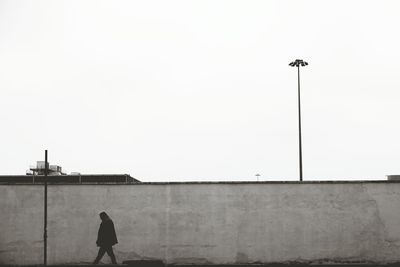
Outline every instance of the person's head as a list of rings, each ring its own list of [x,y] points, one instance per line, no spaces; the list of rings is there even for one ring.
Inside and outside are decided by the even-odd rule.
[[[109,217],[106,213],[106,211],[105,213],[104,211],[99,214],[99,215],[102,221],[104,221],[108,219],[109,219]]]

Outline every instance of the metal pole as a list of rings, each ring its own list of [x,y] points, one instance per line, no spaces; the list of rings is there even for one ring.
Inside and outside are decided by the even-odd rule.
[[[44,266],[47,266],[47,181],[48,165],[47,160],[48,162],[47,155],[47,150],[45,150],[45,164],[44,183],[44,234],[43,239],[44,237]]]
[[[298,70],[298,117],[299,123],[298,121],[299,127],[299,169],[300,181],[303,181],[303,177],[302,172],[303,174],[302,167],[302,146],[301,127],[301,115],[300,96],[300,67],[299,65],[297,66]]]

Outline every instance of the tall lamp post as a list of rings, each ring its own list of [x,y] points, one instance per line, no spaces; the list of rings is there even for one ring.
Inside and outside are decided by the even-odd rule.
[[[301,128],[301,114],[300,95],[300,66],[303,67],[308,65],[308,63],[300,59],[296,59],[296,60],[290,63],[289,66],[293,67],[297,67],[298,73],[298,116],[299,136],[299,173],[300,181],[303,181],[302,160],[302,147]]]

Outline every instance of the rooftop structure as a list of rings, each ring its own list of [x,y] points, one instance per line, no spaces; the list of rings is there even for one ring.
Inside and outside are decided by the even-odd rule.
[[[45,173],[45,161],[37,161],[36,166],[30,166],[30,168],[27,172],[26,174],[29,175],[44,175]],[[62,167],[58,165],[50,165],[48,162],[48,175],[65,175],[67,174],[62,171]]]
[[[139,183],[140,181],[132,177],[128,174],[75,174],[67,175],[47,175],[47,182],[50,184],[126,184]],[[45,177],[42,175],[38,175],[0,175],[0,184],[43,184]]]

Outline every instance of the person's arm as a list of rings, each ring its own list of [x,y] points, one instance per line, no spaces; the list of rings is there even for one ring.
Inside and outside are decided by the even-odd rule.
[[[118,242],[115,229],[113,222],[112,223],[112,228],[113,238],[115,243],[113,244],[117,244]]]
[[[100,246],[101,242],[101,241],[103,238],[103,224],[100,224],[100,226],[98,232],[96,243],[97,246]]]
[[[114,225],[111,219],[107,223],[107,232],[108,242],[112,245],[116,244],[118,243],[115,230]]]

